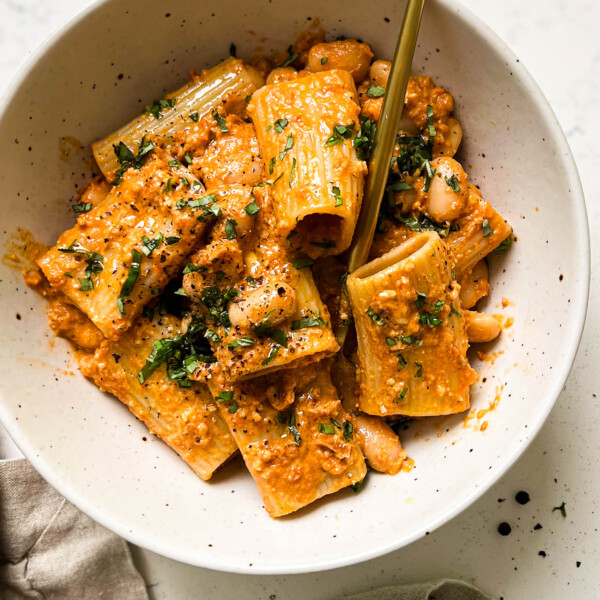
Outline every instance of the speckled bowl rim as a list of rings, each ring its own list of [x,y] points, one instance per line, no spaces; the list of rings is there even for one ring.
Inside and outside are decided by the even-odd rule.
[[[554,373],[554,380],[548,391],[552,399],[546,402],[530,427],[531,435],[507,449],[503,462],[495,467],[490,474],[445,513],[409,536],[401,536],[391,542],[367,551],[357,550],[353,555],[333,559],[313,565],[306,564],[296,567],[250,567],[202,559],[176,547],[164,546],[138,531],[133,531],[113,521],[110,515],[93,507],[83,496],[71,489],[67,482],[61,481],[53,470],[35,450],[0,404],[0,420],[16,444],[44,479],[68,500],[96,521],[130,542],[171,559],[200,567],[244,574],[267,575],[296,574],[334,569],[370,560],[408,545],[441,526],[462,512],[479,498],[513,466],[537,436],[555,404],[571,370],[582,337],[587,311],[590,282],[590,247],[589,228],[583,191],[576,164],[565,135],[548,101],[529,72],[500,36],[468,9],[454,0],[436,0],[454,12],[457,18],[483,37],[494,51],[505,58],[508,65],[517,62],[523,84],[552,134],[552,142],[558,149],[568,177],[568,183],[573,195],[572,211],[580,233],[580,278],[574,290],[576,324],[564,342],[564,359]],[[102,7],[109,0],[97,0],[64,23],[61,27],[47,37],[26,60],[0,97],[0,122],[16,92],[48,50],[68,32],[78,26],[86,17]]]

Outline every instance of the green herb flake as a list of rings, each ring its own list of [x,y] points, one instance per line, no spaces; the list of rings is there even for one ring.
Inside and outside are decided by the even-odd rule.
[[[228,344],[228,348],[232,349],[235,348],[240,348],[251,347],[255,344],[255,340],[252,338],[247,336],[243,336],[233,341]]]
[[[143,165],[149,153],[155,148],[155,144],[148,140],[147,141],[145,135],[140,142],[138,149],[137,155],[134,155],[132,151],[121,141],[118,145],[113,145],[114,152],[120,164],[119,168],[115,174],[115,178],[111,184],[118,185],[121,181],[124,173],[130,168],[140,169]]]
[[[398,361],[401,367],[405,367],[407,366],[407,362],[403,355],[402,354],[398,354]]]
[[[234,401],[230,407],[229,407],[228,411],[230,414],[234,414],[238,409],[238,405],[237,402]]]
[[[272,157],[270,160],[269,165],[269,174],[273,174],[274,168],[276,161],[276,157]]]
[[[199,118],[199,114],[198,112],[194,112],[190,114],[189,113],[189,118],[194,122],[198,122]]]
[[[458,318],[462,318],[462,315],[458,312],[453,304],[451,304],[451,306],[449,316],[454,315],[458,317]]]
[[[142,254],[136,249],[132,249],[132,261],[127,276],[117,299],[117,303],[119,310],[122,315],[125,315],[124,298],[130,295],[137,280],[141,270]]]
[[[173,168],[176,168],[181,166],[181,164],[177,159],[172,159],[174,160],[168,161],[167,165]]]
[[[193,161],[192,156],[188,153],[190,152],[185,152],[183,158],[185,162],[188,166],[191,166]]]
[[[272,127],[274,131],[278,133],[282,133],[283,132],[284,128],[288,126],[289,122],[288,120],[284,118],[280,118],[275,121]]]
[[[294,144],[294,139],[292,134],[290,134],[287,139],[283,150],[279,155],[280,160],[284,160],[285,157],[288,151],[292,149]]]
[[[154,100],[153,105],[145,107],[145,113],[153,115],[157,120],[162,119],[162,111],[169,108],[173,108],[176,103],[176,98],[166,99]]]
[[[401,335],[400,338],[403,343],[407,345],[415,345],[419,346],[422,344],[422,340],[414,336],[405,336]]]
[[[311,241],[310,244],[316,247],[318,247],[324,249],[328,249],[337,247],[335,241],[331,240],[326,240],[328,241],[319,242]]]
[[[420,310],[424,306],[426,299],[427,301],[427,296],[425,293],[421,292],[417,292],[417,297],[415,301],[415,305],[418,310]]]
[[[344,202],[343,197],[342,199],[340,188],[337,186],[332,186],[332,194],[334,195],[335,201],[335,205],[333,206],[337,207],[342,206]]]
[[[360,116],[360,127],[353,141],[353,145],[359,160],[367,161],[370,157],[377,126],[376,122],[366,117]]]
[[[308,257],[300,257],[293,260],[292,259],[292,264],[295,269],[299,270],[303,268],[308,267],[314,264],[315,262],[314,260]]]
[[[501,242],[500,245],[493,250],[494,254],[501,255],[502,255],[506,254],[512,245],[513,244],[513,240],[510,234],[506,239]]]
[[[165,243],[168,245],[172,245],[177,244],[180,240],[182,238],[175,236],[169,236],[165,238]]]
[[[566,518],[567,514],[566,509],[566,503],[563,501],[561,505],[553,507],[552,512],[559,511],[563,517],[564,518]]]
[[[292,166],[290,171],[289,180],[289,188],[290,186],[291,188],[294,177],[296,166],[297,161],[295,157],[293,159]]]
[[[432,105],[427,105],[427,120],[429,135],[429,141],[433,143],[433,140],[436,136],[436,130],[434,124],[434,114]]]
[[[360,481],[354,483],[350,486],[352,490],[355,494],[360,492],[360,491],[362,488],[364,483],[364,479]]]
[[[295,62],[297,60],[299,56],[297,53],[292,53],[294,54],[290,54],[290,56],[277,68],[283,68],[288,66]]]
[[[81,203],[73,204],[72,208],[75,214],[80,214],[89,212],[93,207],[92,203],[88,203],[80,202]]]
[[[204,337],[210,341],[214,343],[220,343],[220,338],[216,332],[209,329],[207,329],[204,334]]]
[[[79,290],[84,291],[90,291],[94,289],[94,285],[92,279],[89,277],[84,277],[86,278],[81,278],[78,280],[80,285],[79,286]]]
[[[443,319],[435,315],[425,311],[419,314],[419,323],[423,325],[427,325],[431,327],[435,327],[440,325],[443,321]]]
[[[368,88],[366,93],[368,97],[378,98],[382,97],[385,93],[385,88],[378,86],[374,85],[370,85],[370,87]]]
[[[142,252],[146,257],[150,257],[153,251],[160,246],[163,241],[164,237],[161,232],[157,237],[153,239],[149,239],[146,235],[142,236]]]
[[[234,392],[235,391],[232,390],[228,391],[223,391],[219,392],[215,399],[218,402],[229,402],[233,400],[234,396]]]
[[[279,345],[277,346],[272,346],[268,355],[267,358],[264,359],[261,364],[264,366],[269,364],[276,356],[279,351],[280,347]]]
[[[393,346],[397,344],[398,343],[398,339],[395,337],[386,337],[386,342],[388,346]]]
[[[296,423],[296,419],[295,414],[291,414],[288,430],[292,435],[295,442],[297,446],[301,446],[301,437],[297,428]]]
[[[253,216],[257,214],[260,210],[260,207],[254,202],[252,202],[245,207],[245,211],[249,216]]]
[[[346,441],[351,441],[353,438],[353,425],[351,421],[345,420],[343,424],[343,436]]]
[[[414,363],[417,368],[417,370],[415,374],[415,378],[421,378],[422,376],[422,367],[423,367],[422,363],[421,363],[415,361],[415,363]]]
[[[448,178],[449,177],[444,177],[444,179],[448,186],[452,188],[452,189],[455,193],[459,193],[461,190],[459,183],[455,175],[453,173],[452,176]]]
[[[405,398],[408,392],[408,388],[404,388],[400,393],[397,398],[397,403],[402,402]]]
[[[215,121],[216,121],[220,131],[224,133],[230,132],[226,124],[226,120],[219,113],[216,109],[212,109],[211,115]]]
[[[236,238],[237,237],[237,233],[235,228],[238,224],[236,220],[231,219],[227,219],[225,226],[225,234],[228,240],[232,240]]]
[[[313,316],[305,316],[297,320],[292,321],[291,328],[292,331],[296,331],[302,329],[309,328],[326,326],[325,322],[320,316],[318,312]]]
[[[336,432],[334,432],[334,428],[331,424],[323,423],[319,423],[318,428],[319,433],[323,433],[325,434],[332,435]]]
[[[346,140],[352,139],[355,133],[355,123],[351,123],[348,125],[334,125],[333,127],[331,136],[327,140],[324,145],[326,147],[330,147]]]
[[[366,312],[366,313],[374,324],[381,326],[385,325],[385,318],[379,314],[371,307],[369,307]]]
[[[485,219],[482,224],[483,236],[484,238],[492,236],[494,232],[489,223],[488,219]]]
[[[322,57],[320,60],[320,64],[323,65],[327,63],[328,59],[327,57]]]

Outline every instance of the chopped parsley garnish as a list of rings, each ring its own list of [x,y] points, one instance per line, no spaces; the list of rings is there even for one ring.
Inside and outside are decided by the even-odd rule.
[[[300,446],[301,442],[301,437],[297,428],[296,423],[296,419],[295,414],[291,414],[290,420],[288,428],[289,431],[292,435],[297,446]]]
[[[153,251],[160,246],[163,241],[164,237],[161,232],[157,237],[153,239],[149,239],[146,235],[142,236],[142,252],[146,257],[150,257]],[[179,238],[176,239],[179,240]]]
[[[325,326],[326,325],[325,321],[321,318],[319,313],[317,313],[313,316],[304,316],[298,320],[292,321],[291,328],[292,331],[296,331],[301,329],[317,327]]]
[[[198,112],[194,112],[190,114],[189,117],[193,122],[198,122],[199,118],[199,114]]]
[[[184,288],[182,286],[172,293],[176,294],[175,295],[187,297],[187,294]]]
[[[431,143],[436,136],[436,130],[434,124],[434,114],[432,105],[428,105],[426,110],[427,114],[427,120],[429,135],[429,139]]]
[[[374,324],[381,326],[385,325],[385,318],[379,314],[371,307],[369,307],[366,312],[366,313]]]
[[[353,425],[351,421],[345,420],[343,424],[343,436],[346,441],[351,441],[353,438]]]
[[[172,188],[172,184],[173,178],[171,177],[169,177],[166,182],[162,190],[162,193],[166,193],[170,192]]]
[[[212,109],[211,115],[215,121],[216,121],[220,131],[224,133],[230,132],[226,124],[225,118],[224,118],[220,115],[216,109]]]
[[[327,63],[328,59],[327,57],[322,57],[320,61],[320,64],[323,65]]]
[[[360,127],[353,141],[353,145],[355,149],[358,158],[361,160],[367,161],[370,157],[377,126],[375,121],[361,115],[359,118],[360,123]]]
[[[236,238],[237,237],[237,233],[235,227],[239,224],[233,219],[227,219],[225,226],[225,234],[228,240],[231,240]]]
[[[388,346],[393,346],[397,344],[398,343],[398,339],[395,337],[386,337],[386,342]]]
[[[419,378],[422,377],[422,367],[423,367],[422,363],[416,362],[415,360],[415,363],[414,363],[417,368],[417,370],[415,374],[415,378]]]
[[[88,212],[92,209],[93,205],[90,203],[79,202],[81,203],[73,204],[72,208],[75,214],[87,213]]]
[[[190,200],[186,203],[191,209],[202,208],[203,212],[203,216],[219,217],[222,213],[221,207],[217,204],[218,198],[214,193],[203,197]],[[200,216],[198,220],[204,220]]]
[[[492,236],[494,232],[490,225],[488,220],[486,219],[482,222],[483,238]]]
[[[230,407],[229,407],[228,411],[230,414],[234,414],[238,410],[238,406],[237,402],[234,401]]]
[[[231,391],[225,391],[219,392],[215,399],[218,402],[229,402],[233,400],[234,394],[234,390],[229,390]]]
[[[316,247],[322,248],[324,249],[328,249],[336,247],[336,243],[332,240],[328,240],[328,241],[319,242],[311,241],[310,244]]]
[[[227,308],[229,302],[237,297],[239,292],[232,287],[223,293],[219,287],[215,286],[208,286],[202,289],[200,299],[201,303],[208,309],[212,322],[216,325],[220,324],[227,329],[231,328],[231,323],[229,319]]]
[[[366,92],[367,96],[375,98],[379,98],[383,96],[385,93],[385,88],[378,86],[374,85],[370,85]]]
[[[509,235],[505,240],[501,242],[499,246],[495,248],[493,252],[498,255],[502,255],[507,253],[511,246],[512,246],[513,242],[511,235]]]
[[[552,509],[552,512],[559,511],[563,517],[564,518],[566,518],[567,515],[566,510],[566,504],[564,501],[560,504],[562,505],[557,506]]]
[[[220,338],[217,333],[211,330],[207,329],[204,334],[204,337],[210,341],[214,343],[220,343]]]
[[[137,376],[139,383],[143,384],[157,368],[166,363],[168,379],[177,381],[180,387],[190,387],[191,383],[188,378],[202,363],[212,363],[217,362],[204,335],[204,324],[192,320],[185,334],[178,334],[171,338],[163,338],[154,342],[152,353],[146,358],[146,363]]]
[[[400,402],[404,400],[407,394],[408,390],[408,388],[404,388],[400,393],[398,396],[397,401],[398,402]]]
[[[417,292],[417,297],[415,301],[415,305],[418,310],[420,310],[424,306],[426,299],[427,301],[427,296],[425,293],[421,292]]]
[[[425,311],[419,314],[419,323],[425,325],[432,327],[439,326],[443,322],[442,318]]]
[[[284,118],[280,118],[275,121],[272,127],[274,131],[278,133],[282,133],[284,128],[288,126],[289,122],[288,120]]]
[[[319,423],[318,428],[319,433],[325,433],[323,434],[333,435],[334,433],[334,428],[331,424],[323,423]]]
[[[193,160],[189,152],[185,152],[184,157],[183,156],[185,163],[189,166],[191,166],[193,161]]]
[[[154,149],[155,145],[153,142],[146,140],[145,135],[140,142],[138,149],[137,155],[134,155],[132,151],[121,141],[118,145],[113,145],[114,152],[120,164],[119,168],[115,174],[115,179],[112,183],[113,185],[117,185],[121,182],[124,172],[131,167],[139,170],[143,165],[148,154]]]
[[[456,309],[452,303],[450,311],[449,316],[454,315],[455,315],[459,318],[462,318],[462,316]]]
[[[286,142],[284,149],[279,155],[280,160],[284,160],[285,157],[287,153],[290,149],[292,149],[294,143],[294,139],[292,134],[290,134],[287,139]]]
[[[410,230],[415,232],[428,231],[435,231],[442,238],[447,238],[450,233],[459,230],[459,227],[456,223],[448,227],[440,227],[421,214],[418,215],[417,218],[409,215],[403,215],[398,211],[394,211],[393,218],[399,222],[407,226]]]
[[[260,207],[254,202],[252,202],[245,207],[245,211],[249,216],[253,216],[257,214],[260,210]]]
[[[276,161],[276,157],[272,157],[270,160],[269,165],[269,174],[273,174],[274,168]]]
[[[407,183],[403,181],[399,181],[387,186],[387,190],[393,192],[398,192],[412,190],[413,188],[412,186]]]
[[[261,364],[264,366],[264,365],[268,365],[275,357],[278,353],[280,348],[280,346],[271,346],[271,348],[267,358],[264,359]]]
[[[308,257],[300,257],[293,260],[292,259],[292,264],[295,269],[299,270],[306,267],[313,265],[315,261],[312,259]]]
[[[398,354],[398,361],[401,367],[405,367],[407,366],[407,362],[403,355],[402,354]]]
[[[422,344],[422,340],[414,336],[407,336],[401,335],[400,337],[401,341],[407,345],[420,345]]]
[[[86,268],[84,272],[85,277],[80,279],[79,280],[81,291],[91,291],[94,287],[92,276],[95,274],[100,273],[103,269],[103,256],[95,252],[89,250],[80,244],[76,238],[67,248],[58,248],[59,251],[63,253],[80,255],[85,257],[86,261]]]
[[[205,267],[198,267],[192,263],[190,261],[183,270],[183,274],[186,275],[193,272],[204,272],[208,269]]]
[[[151,114],[158,120],[162,118],[162,111],[168,108],[173,108],[176,103],[176,98],[166,99],[154,100],[153,105],[145,107],[145,113]]]
[[[461,190],[459,183],[455,175],[453,173],[452,176],[448,178],[449,177],[444,178],[448,186],[452,188],[452,189],[455,193],[459,193]]]
[[[341,196],[341,192],[339,187],[337,186],[332,186],[332,194],[334,195],[335,201],[335,207],[338,207],[343,205],[344,201],[342,197]]]
[[[296,166],[297,161],[295,157],[294,157],[292,162],[292,166],[290,171],[289,180],[289,185],[291,188],[292,184],[292,180],[293,182]]]
[[[354,136],[355,132],[355,125],[356,124],[352,123],[346,126],[342,125],[334,125],[332,130],[332,134],[327,140],[324,145],[325,147],[329,147],[340,143],[344,140],[350,139]]]
[[[298,59],[299,55],[296,53],[290,53],[289,57],[277,68],[281,68],[286,67],[293,63]]]
[[[117,299],[117,303],[119,310],[122,315],[125,315],[124,298],[130,295],[137,280],[141,270],[142,255],[135,247],[132,251],[132,259],[127,276]]]
[[[168,161],[167,165],[173,168],[176,168],[181,166],[181,164],[177,159],[172,159],[174,160]]]
[[[169,236],[165,238],[165,241],[167,245],[172,245],[177,244],[180,240],[182,238],[175,236]]]
[[[250,347],[255,344],[255,340],[252,338],[247,336],[243,336],[233,341],[228,344],[228,348],[233,349],[231,348]]]
[[[364,483],[364,479],[362,480],[351,484],[351,488],[354,493],[358,493],[362,488]]]

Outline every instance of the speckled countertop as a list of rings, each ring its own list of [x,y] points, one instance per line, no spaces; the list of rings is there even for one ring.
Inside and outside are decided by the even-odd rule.
[[[600,285],[600,274],[592,275],[591,304],[580,350],[568,382],[542,432],[514,468],[468,510],[427,537],[399,551],[361,565],[313,575],[281,576],[244,576],[220,573],[183,565],[138,548],[133,548],[135,561],[144,576],[152,599],[233,599],[324,600],[385,585],[443,577],[455,577],[471,581],[490,594],[508,600],[539,598],[600,598],[600,517],[599,510],[600,472],[600,388],[595,377],[600,360],[600,309],[593,299]],[[470,8],[502,36],[529,69],[552,104],[575,155],[584,186],[592,233],[592,268],[600,258],[600,242],[594,234],[600,226],[600,188],[595,184],[598,161],[595,144],[600,132],[600,112],[596,103],[600,93],[600,3],[595,0],[462,0]],[[0,90],[4,87],[30,51],[63,22],[92,2],[85,0],[0,0]],[[0,427],[0,457],[19,456],[19,452]],[[565,516],[553,509],[565,502]]]

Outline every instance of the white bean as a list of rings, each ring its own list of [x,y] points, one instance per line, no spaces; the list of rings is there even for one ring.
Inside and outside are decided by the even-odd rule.
[[[482,343],[489,342],[497,338],[501,331],[501,325],[498,320],[491,315],[474,311],[464,311],[464,314],[467,336],[470,343]]]
[[[317,72],[326,70],[337,69],[349,71],[352,75],[355,82],[358,83],[364,80],[367,76],[372,58],[373,54],[369,45],[365,43],[361,43],[356,40],[349,39],[345,40],[315,44],[310,50],[308,54],[308,67],[311,72]]]
[[[449,129],[445,136],[443,147],[439,153],[445,156],[453,157],[457,152],[461,142],[463,133],[460,123],[456,118],[452,117],[448,119],[447,125]]]
[[[377,471],[393,475],[399,472],[407,455],[402,447],[398,437],[387,423],[382,418],[361,414],[355,417],[354,423],[360,446],[371,467]]]
[[[295,79],[298,75],[298,72],[292,67],[280,67],[272,70],[267,77],[266,84],[272,84]]]
[[[369,72],[370,82],[374,85],[382,87],[386,87],[388,80],[391,67],[391,62],[383,60],[377,60],[372,63]]]
[[[468,196],[468,179],[466,173],[457,161],[449,157],[439,157],[431,161],[431,166],[436,172],[432,179],[427,195],[426,207],[430,216],[438,223],[455,220],[462,215]]]

